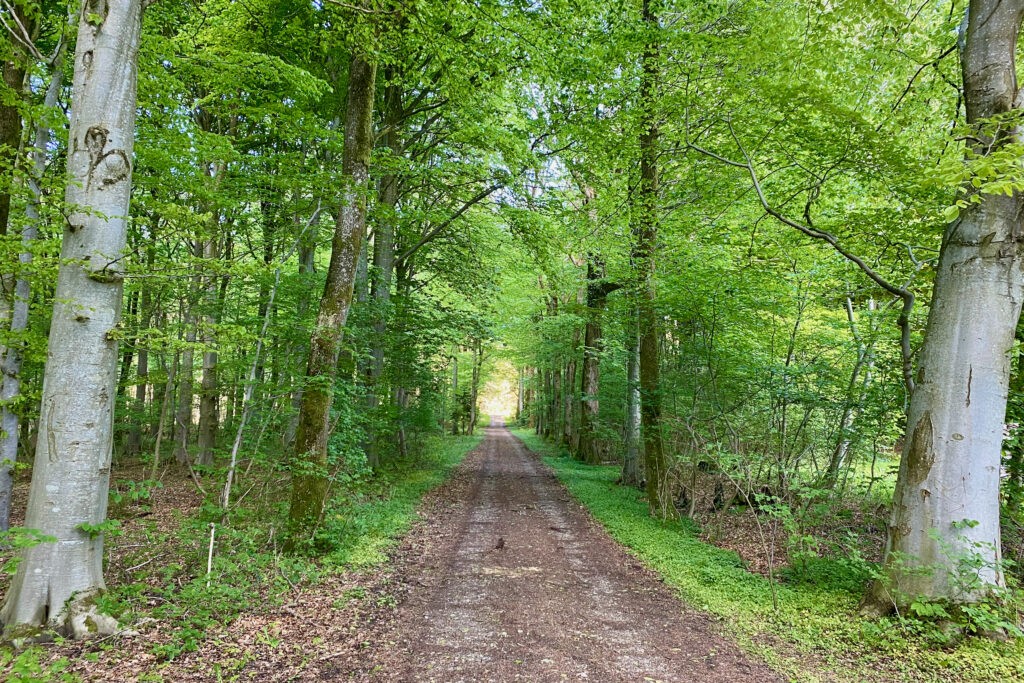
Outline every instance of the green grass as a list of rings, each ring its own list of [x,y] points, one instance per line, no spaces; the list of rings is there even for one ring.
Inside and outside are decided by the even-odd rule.
[[[348,501],[331,513],[341,516],[325,524],[325,533],[336,533],[337,543],[332,551],[325,559],[328,564],[345,568],[362,568],[387,561],[387,552],[408,529],[415,518],[415,511],[424,494],[445,480],[466,455],[482,440],[482,435],[434,438],[425,450],[431,455],[416,467],[400,470],[377,481],[369,492]]]
[[[702,542],[693,523],[663,523],[650,518],[641,492],[614,484],[620,473],[617,466],[592,467],[566,457],[564,453],[527,430],[513,430],[531,449],[541,454],[569,490],[617,540],[645,564],[660,574],[687,604],[721,618],[741,646],[762,657],[796,681],[872,680],[893,681],[997,681],[1024,680],[1024,643],[1004,644],[982,639],[969,639],[953,649],[933,649],[922,639],[893,623],[887,629],[857,616],[857,608],[866,577],[867,565],[854,559],[817,560],[801,582],[776,585],[778,608],[773,605],[772,588],[767,578],[748,572],[738,554]]]

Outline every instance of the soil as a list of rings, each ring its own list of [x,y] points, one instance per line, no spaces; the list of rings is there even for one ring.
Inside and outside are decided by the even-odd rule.
[[[659,579],[623,550],[572,499],[547,468],[501,425],[489,427],[485,442],[471,455],[435,504],[425,509],[424,521],[405,541],[399,573],[413,587],[391,621],[370,636],[378,646],[367,649],[357,667],[343,673],[365,681],[701,681],[770,681],[783,679],[727,641],[708,617],[685,608]]]

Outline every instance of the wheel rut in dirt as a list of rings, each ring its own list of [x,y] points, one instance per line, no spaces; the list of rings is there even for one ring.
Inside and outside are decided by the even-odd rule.
[[[396,615],[369,640],[361,672],[349,672],[364,680],[472,682],[493,681],[773,681],[782,679],[761,663],[752,660],[721,635],[707,616],[686,609],[662,582],[627,553],[582,511],[545,465],[501,425],[488,427],[486,439],[466,460],[455,479],[440,492],[439,504],[424,507],[424,520],[404,542],[399,573],[409,590]]]

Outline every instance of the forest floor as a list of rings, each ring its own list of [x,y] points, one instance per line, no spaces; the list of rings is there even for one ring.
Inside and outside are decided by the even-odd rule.
[[[311,585],[298,584],[282,599],[275,598],[206,633],[195,652],[183,652],[171,660],[154,655],[153,648],[175,624],[155,622],[101,643],[54,643],[41,659],[66,662],[65,678],[29,677],[17,680],[162,681],[501,681],[756,681],[763,683],[784,679],[730,642],[715,619],[685,607],[658,575],[645,568],[612,539],[567,492],[538,457],[500,425],[490,427],[482,444],[469,454],[451,478],[424,498],[417,523],[392,551],[390,561],[360,570],[325,574]]]
[[[782,680],[764,665],[751,660],[727,640],[708,617],[685,608],[659,578],[622,549],[576,504],[547,468],[502,426],[491,426],[483,444],[470,455],[454,479],[435,493],[423,510],[424,521],[406,539],[398,556],[398,575],[410,589],[398,610],[369,637],[377,645],[338,665],[339,670],[362,680],[427,681],[763,681]]]

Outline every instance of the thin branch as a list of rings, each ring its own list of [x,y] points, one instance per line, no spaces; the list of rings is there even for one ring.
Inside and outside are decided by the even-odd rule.
[[[0,13],[0,22],[12,38],[29,52],[32,56],[41,61],[48,61],[39,51],[35,45],[29,32],[20,18],[15,8],[6,0],[2,0],[2,8],[8,13],[20,32],[14,30],[3,17],[3,13]]]
[[[471,208],[485,199],[498,190],[504,187],[504,183],[499,182],[487,187],[479,192],[472,198],[466,202],[453,214],[445,220],[425,233],[418,242],[404,252],[396,259],[396,263],[405,261],[421,248],[434,239],[439,234],[453,223]]]
[[[921,65],[909,80],[905,88],[892,106],[890,111],[894,111],[900,106],[902,102],[909,93],[916,80],[925,69],[931,66],[936,67],[946,57],[954,52],[957,48],[956,42],[934,59]]]
[[[796,221],[782,214],[768,202],[752,160],[736,134],[731,123],[728,123],[730,133],[744,158],[744,163],[729,159],[691,143],[687,146],[698,152],[731,166],[745,169],[749,175],[754,189],[765,212],[777,220],[809,237],[826,242],[843,257],[854,264],[873,282],[888,293],[902,300],[903,306],[897,322],[901,332],[900,346],[901,350],[903,379],[909,395],[914,390],[911,338],[910,315],[915,303],[915,295],[907,288],[891,283],[869,265],[860,257],[853,253],[840,243],[837,237],[826,231]]]

